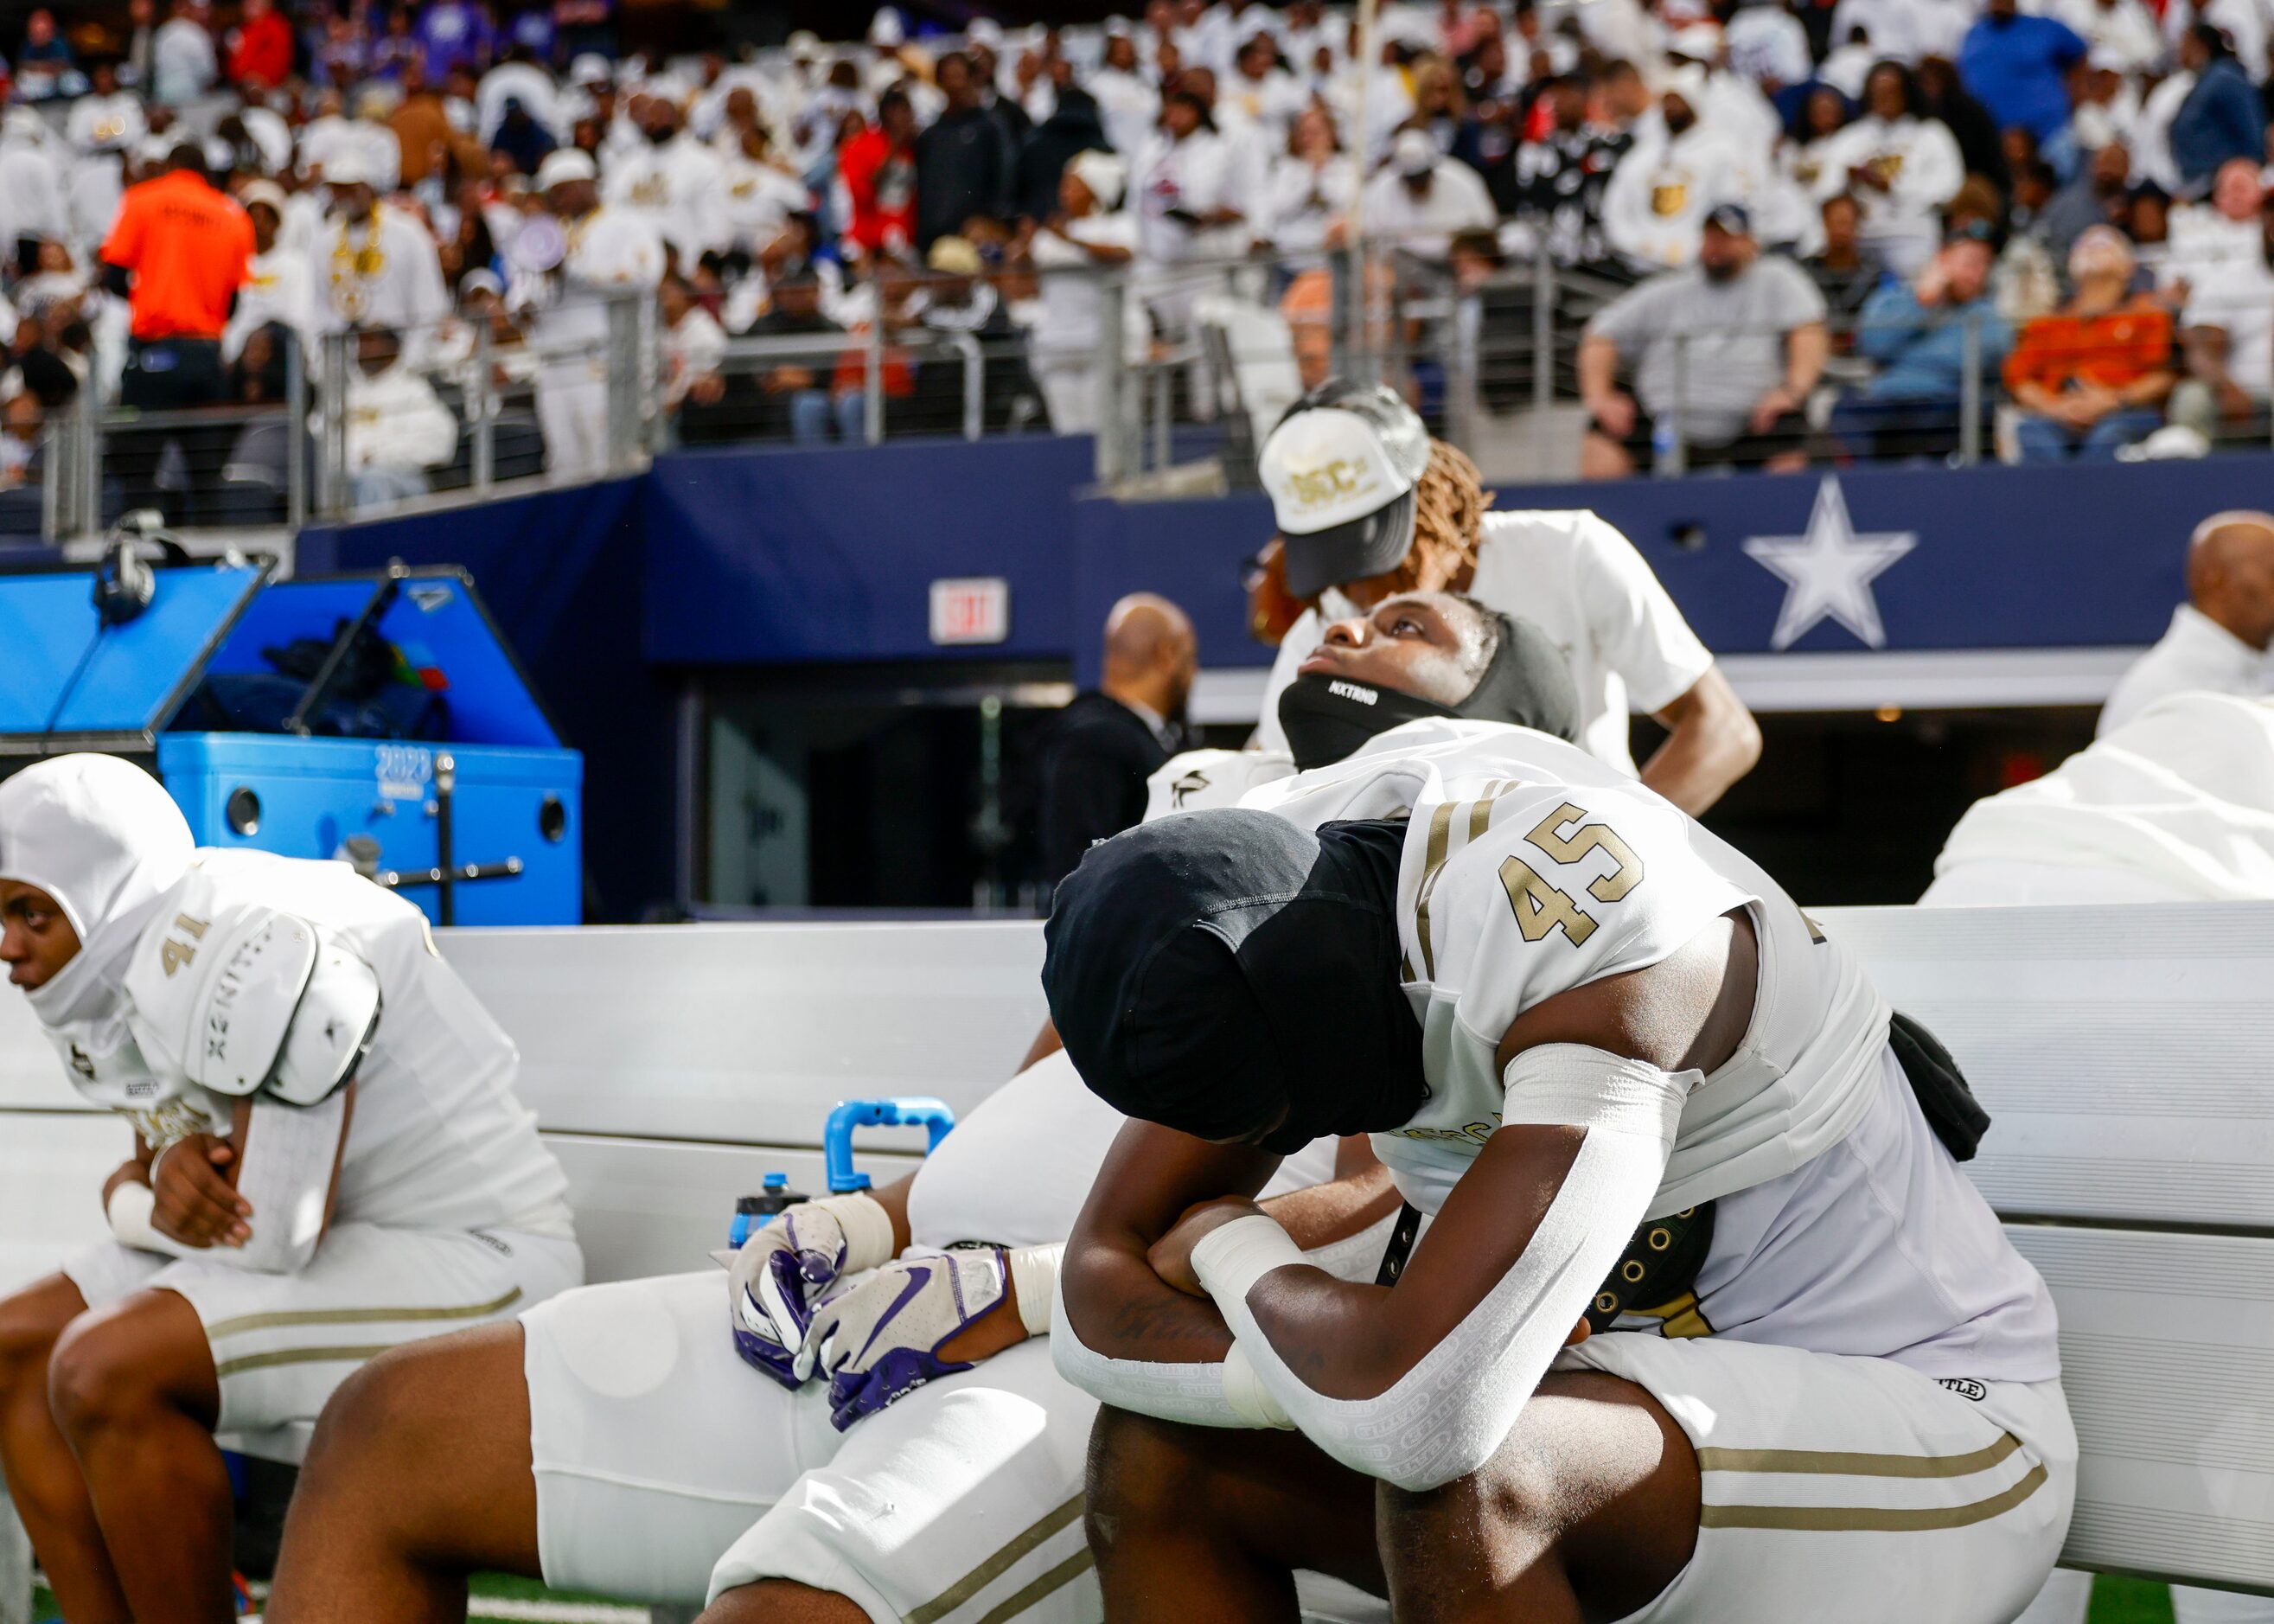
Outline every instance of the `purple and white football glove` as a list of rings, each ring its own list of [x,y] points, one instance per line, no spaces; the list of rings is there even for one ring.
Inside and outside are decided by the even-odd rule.
[[[937,1378],[974,1368],[973,1363],[943,1359],[938,1350],[961,1331],[1002,1307],[1006,1295],[1007,1253],[997,1246],[900,1258],[822,1303],[809,1321],[795,1366],[801,1375],[817,1371],[828,1377],[833,1424],[840,1431]]]
[[[799,1369],[798,1355],[818,1303],[840,1277],[875,1266],[891,1255],[891,1219],[872,1197],[856,1194],[798,1204],[750,1234],[742,1248],[728,1255],[730,1320],[737,1354],[746,1362],[790,1389],[801,1385],[811,1368]]]

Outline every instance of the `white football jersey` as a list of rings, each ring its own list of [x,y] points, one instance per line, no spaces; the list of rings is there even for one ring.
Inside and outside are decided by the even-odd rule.
[[[1888,1008],[1838,941],[1828,939],[1758,866],[1658,797],[1582,750],[1540,733],[1483,723],[1427,720],[1388,731],[1344,762],[1262,784],[1242,803],[1304,824],[1411,813],[1397,892],[1406,988],[1420,1023],[1430,1098],[1411,1120],[1373,1143],[1409,1201],[1434,1212],[1502,1122],[1498,1042],[1517,1014],[1568,988],[1662,961],[1722,913],[1747,908],[1760,946],[1754,1018],[1736,1054],[1690,1091],[1652,1216],[1718,1199],[1715,1235],[1690,1311],[1660,1328],[1896,1360],[1938,1377],[2033,1382],[2058,1373],[2053,1310],[2042,1282],[2007,1243],[1989,1208],[1936,1142],[1886,1045]]]
[[[340,1170],[336,1220],[438,1229],[504,1227],[568,1235],[565,1175],[538,1137],[536,1118],[512,1092],[519,1059],[515,1045],[438,953],[420,910],[340,864],[208,849],[162,900],[128,962],[128,973],[145,960],[191,963],[214,902],[267,906],[328,928],[376,972],[382,997],[377,1034],[357,1074],[357,1094]],[[232,1102],[148,1067],[138,1044],[97,1064],[65,1054],[73,1083],[84,1097],[126,1114],[154,1147],[197,1131],[227,1132]]]

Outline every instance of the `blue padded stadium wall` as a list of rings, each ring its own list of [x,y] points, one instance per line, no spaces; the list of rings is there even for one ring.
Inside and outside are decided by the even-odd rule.
[[[1124,592],[1157,590],[1188,607],[1212,668],[1269,663],[1246,633],[1239,566],[1272,532],[1261,496],[1120,503],[1092,491],[1088,439],[1037,437],[819,449],[704,449],[660,456],[646,475],[428,515],[303,533],[300,570],[373,569],[390,558],[465,563],[571,744],[585,751],[590,919],[631,918],[673,888],[674,693],[683,669],[884,661],[1068,659],[1080,683],[1095,683],[1103,616]],[[1747,543],[1800,541],[1824,528],[1823,503],[1834,495],[1846,529],[1826,542],[1836,555],[1894,537],[1909,541],[1870,582],[1886,651],[2130,647],[2153,641],[2180,600],[2185,538],[2203,516],[2227,507],[2264,505],[2274,483],[2274,456],[2251,453],[2195,462],[2052,468],[1889,468],[1501,488],[1498,507],[1593,507],[1631,536],[1708,645],[1725,653],[1770,653],[1792,589]],[[929,641],[928,597],[935,578],[996,576],[1010,585],[1009,638],[998,646],[939,649]],[[1867,644],[1835,617],[1819,616],[1779,653],[1862,652]]]

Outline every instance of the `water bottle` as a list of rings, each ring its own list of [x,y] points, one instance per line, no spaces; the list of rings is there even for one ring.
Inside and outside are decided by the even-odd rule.
[[[1653,419],[1652,437],[1653,472],[1662,477],[1681,472],[1681,449],[1672,413],[1665,413]]]
[[[807,1195],[788,1189],[786,1173],[768,1172],[763,1177],[763,1194],[738,1197],[729,1233],[729,1249],[739,1249],[755,1228],[762,1227],[791,1205],[807,1202]]]

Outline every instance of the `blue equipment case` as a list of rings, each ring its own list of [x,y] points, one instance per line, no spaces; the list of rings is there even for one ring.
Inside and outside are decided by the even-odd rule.
[[[0,667],[0,755],[30,757],[93,749],[152,760],[201,846],[253,848],[311,859],[346,857],[445,925],[572,925],[581,921],[581,752],[566,748],[462,570],[391,568],[381,574],[273,581],[268,560],[159,568],[149,608],[123,624],[101,625],[85,570],[0,572],[0,636],[14,652]],[[369,625],[399,654],[401,677],[443,698],[448,710],[448,742],[310,736],[356,632]],[[309,638],[331,649],[279,732],[170,731],[206,676],[275,676],[261,651]]]

